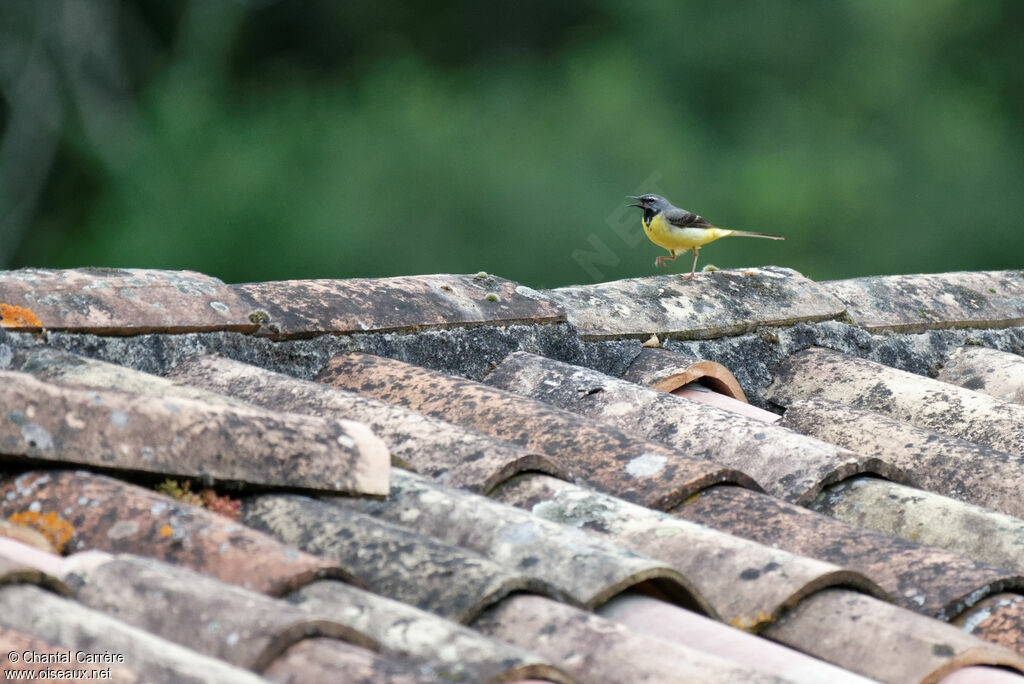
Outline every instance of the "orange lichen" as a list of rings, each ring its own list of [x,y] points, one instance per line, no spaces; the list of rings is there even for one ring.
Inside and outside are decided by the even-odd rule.
[[[173,535],[173,528],[168,524],[166,524],[160,528],[159,532],[161,536],[168,537]]]
[[[763,611],[759,611],[757,615],[752,617],[743,615],[734,618],[731,622],[732,626],[742,630],[750,630],[765,623],[773,622],[774,618]]]
[[[42,328],[42,324],[36,315],[28,308],[8,304],[0,302],[0,326],[8,328]]]
[[[226,495],[219,495],[212,488],[205,488],[198,492],[191,491],[191,484],[189,480],[180,481],[168,479],[156,486],[157,491],[190,505],[200,506],[236,520],[240,514],[240,508],[241,502]]]
[[[74,526],[60,517],[53,511],[43,514],[32,511],[25,511],[18,513],[14,513],[7,518],[10,522],[34,529],[46,537],[58,552],[63,552],[64,545],[69,541],[75,530]]]

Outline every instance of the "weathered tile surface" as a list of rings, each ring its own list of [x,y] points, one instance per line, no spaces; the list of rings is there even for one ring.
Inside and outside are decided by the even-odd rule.
[[[64,579],[76,589],[75,598],[83,605],[175,643],[246,669],[261,671],[291,644],[304,638],[322,636],[344,640],[365,648],[376,648],[373,640],[346,626],[318,616],[313,616],[293,605],[183,568],[128,554],[114,556],[96,551],[77,554],[66,561]]]
[[[686,576],[724,621],[741,629],[758,631],[804,597],[824,587],[842,585],[884,596],[884,592],[865,577],[830,564],[798,556],[721,532],[542,475],[524,475],[503,484],[493,495],[500,500],[530,510],[536,515],[562,524],[585,529],[610,538],[618,544],[670,564]]]
[[[905,682],[934,682],[954,669],[972,664],[996,664],[1024,670],[1024,658],[1015,653],[967,634],[951,625],[941,623],[857,593],[833,589],[818,593],[800,604],[789,616],[769,627],[765,635],[784,643],[798,646],[801,650],[882,682],[901,684]]]
[[[335,280],[305,280],[253,283],[234,286],[235,291],[252,302],[254,308],[264,314],[263,331],[279,338],[307,337],[319,334],[412,331],[424,328],[487,324],[537,323],[565,321],[565,314],[557,305],[535,291],[504,279],[483,274],[474,275],[433,275]]]
[[[632,593],[617,597],[597,611],[599,615],[619,622],[635,632],[685,645],[735,662],[749,668],[783,678],[793,684],[871,684],[870,680],[821,660],[803,654],[795,650],[730,627],[690,611],[681,610],[663,601]]]
[[[831,444],[711,406],[641,386],[588,369],[521,352],[511,355],[484,379],[486,384],[550,404],[620,428],[694,457],[711,459],[750,475],[768,492],[789,501],[804,503],[812,501],[822,487],[859,473],[872,472],[887,478],[904,479],[902,473],[882,460],[867,458]]]
[[[744,333],[762,326],[776,326],[835,318],[843,313],[844,305],[819,285],[790,269],[775,267],[765,267],[751,270],[708,272],[693,280],[686,280],[677,275],[656,276],[589,285],[558,288],[543,293],[565,308],[569,322],[573,323],[585,339],[647,338],[652,335],[678,339],[703,339]]]
[[[139,675],[141,681],[158,683],[179,684],[184,682],[235,683],[255,683],[263,680],[251,672],[232,666],[124,624],[114,619],[31,585],[14,585],[0,588],[0,627],[27,632],[71,653],[73,659],[77,652],[118,654],[124,657],[124,665]],[[78,669],[77,664],[68,669]]]
[[[1018,494],[1024,490],[1024,457],[999,451],[963,440],[919,428],[878,413],[853,408],[840,403],[823,399],[807,399],[790,404],[780,424],[786,427],[891,463],[906,473],[914,484],[928,491],[1019,517],[1024,517],[1024,502]]]
[[[270,410],[294,412],[331,418],[345,418],[365,423],[388,445],[393,459],[442,482],[484,493],[517,472],[538,471],[566,477],[562,468],[543,454],[378,400],[309,381],[305,381],[220,357],[205,356],[192,358],[177,367],[170,377],[182,382],[240,398]]]
[[[468,682],[505,682],[534,677],[565,683],[570,679],[548,660],[530,651],[484,635],[479,632],[412,607],[336,581],[319,581],[303,587],[289,596],[289,601],[312,614],[326,616],[371,637],[379,643],[382,653],[417,663],[417,670],[439,681]]]
[[[292,495],[266,495],[247,502],[242,516],[247,525],[268,532],[288,544],[319,555],[338,559],[342,566],[362,579],[370,590],[458,622],[469,622],[488,606],[517,591],[539,593],[563,598],[564,594],[549,583],[504,567],[478,554],[416,534],[404,528],[355,511],[316,500]]]
[[[78,663],[54,665],[62,658],[74,658],[76,654],[74,650],[63,644],[59,645],[27,631],[13,628],[0,624],[0,651],[6,655],[0,659],[0,676],[13,678],[31,676],[39,680],[47,676],[53,677],[71,674],[69,670],[78,669]],[[139,671],[124,663],[113,662],[101,664],[100,669],[109,668],[109,677],[105,671],[104,678],[123,684],[138,684],[147,681]],[[39,658],[33,662],[26,663],[21,655],[26,652],[39,653]],[[19,659],[15,662],[5,654],[13,652],[19,654]],[[60,671],[62,675],[50,675],[51,671]]]
[[[12,584],[31,584],[39,586],[59,594],[70,595],[70,590],[58,578],[39,570],[39,569],[18,561],[6,555],[0,555],[0,586]]]
[[[60,330],[108,335],[133,335],[152,332],[177,333],[221,330],[254,333],[259,325],[248,318],[253,308],[229,286],[215,278],[191,271],[167,271],[143,269],[81,268],[66,270],[32,269],[0,272],[0,324],[9,329],[23,331]]]
[[[517,596],[507,600],[477,620],[473,627],[493,636],[536,651],[560,664],[580,681],[598,683],[691,681],[712,684],[741,682],[782,684],[780,679],[745,668],[733,662],[676,644],[666,642],[633,632],[620,624],[541,597]]]
[[[334,681],[342,677],[346,684],[427,684],[438,680],[416,672],[413,668],[381,656],[363,648],[335,640],[320,638],[310,638],[297,642],[288,648],[261,674],[271,681],[283,684],[317,684]]]
[[[1024,589],[1024,578],[1012,571],[999,568],[937,548],[925,546],[872,531],[757,493],[734,487],[717,487],[706,490],[675,509],[675,513],[687,519],[772,547],[825,561],[864,574],[887,591],[898,605],[947,621],[985,596],[1002,591],[1018,591]]]
[[[1024,653],[1024,595],[1013,593],[1004,593],[987,597],[955,619],[954,623],[966,632],[985,640],[1002,646],[1018,653]]]
[[[1024,572],[1024,520],[927,492],[901,487],[871,478],[853,478],[826,491],[811,505],[812,509],[855,525],[939,548],[944,548],[959,554],[1018,572]]]
[[[983,394],[858,358],[819,348],[810,348],[792,355],[778,369],[775,380],[768,389],[767,398],[784,407],[800,399],[819,397],[841,402],[857,408],[875,411],[926,429],[964,439],[1012,453],[1024,455],[1024,405],[1003,402]]]
[[[531,514],[518,508],[466,492],[437,485],[421,477],[399,471],[393,480],[391,493],[386,499],[376,500],[336,497],[324,500],[372,514],[376,518],[392,521],[427,537],[472,550],[497,562],[503,567],[534,576],[563,591],[578,604],[593,609],[619,593],[641,583],[656,587],[660,595],[694,609],[715,614],[710,605],[679,572],[664,563],[637,554],[599,537]]]
[[[386,494],[390,462],[386,445],[361,423],[269,412],[254,408],[232,407],[185,399],[172,399],[107,390],[84,390],[41,381],[25,373],[0,371],[0,404],[5,415],[0,419],[0,453],[51,463],[73,463],[177,476],[373,494]]]
[[[164,495],[111,478],[82,471],[27,472],[5,483],[0,490],[0,513],[4,517],[26,511],[53,512],[74,530],[65,550],[69,552],[90,549],[149,556],[264,593],[276,596],[324,575],[355,581],[332,560],[319,558],[286,546],[268,536],[208,510],[184,504]]]
[[[394,360],[360,354],[347,354],[333,358],[318,380],[332,386],[351,390],[464,426],[548,455],[573,477],[624,498],[657,508],[668,508],[703,488],[721,482],[733,482],[756,488],[756,483],[745,474],[704,459],[673,451],[664,446],[637,438],[612,426],[600,424],[548,405],[482,384],[431,371]]]
[[[844,303],[850,316],[856,324],[871,331],[918,333],[930,329],[960,327],[995,328],[1024,325],[1024,271],[991,271],[932,274],[880,276],[825,282],[821,286]]]
[[[954,351],[937,375],[936,379],[989,395],[1001,400],[1020,404],[1024,404],[1024,357],[1018,355],[978,346],[965,346]]]
[[[672,392],[691,382],[698,381],[715,391],[745,402],[745,395],[738,382],[729,370],[721,364],[663,349],[643,348],[621,376],[623,380],[664,392]]]

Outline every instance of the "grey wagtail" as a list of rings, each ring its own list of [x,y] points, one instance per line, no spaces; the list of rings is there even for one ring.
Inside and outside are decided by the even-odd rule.
[[[693,251],[694,257],[692,269],[687,279],[693,280],[700,247],[718,239],[729,236],[740,236],[784,240],[783,236],[718,228],[696,214],[674,206],[663,197],[653,194],[646,194],[639,196],[626,196],[638,202],[629,206],[643,208],[642,223],[647,237],[654,243],[668,250],[671,256],[660,256],[655,259],[654,266],[662,266],[667,261],[675,260],[678,254],[689,250]]]

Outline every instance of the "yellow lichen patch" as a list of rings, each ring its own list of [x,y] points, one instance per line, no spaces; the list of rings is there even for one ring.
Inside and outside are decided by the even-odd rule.
[[[168,537],[173,535],[173,528],[168,524],[166,524],[160,528],[159,532],[161,536]]]
[[[28,308],[8,304],[0,302],[0,326],[7,328],[42,328],[42,324],[36,315]]]
[[[71,524],[60,517],[53,511],[43,514],[32,511],[25,511],[9,515],[8,520],[13,523],[35,529],[46,537],[58,552],[62,552],[65,544],[69,541],[75,530]]]
[[[763,611],[759,611],[756,616],[751,617],[743,615],[737,617],[731,620],[731,625],[739,629],[747,631],[751,630],[756,627],[765,623],[769,623],[775,620]]]

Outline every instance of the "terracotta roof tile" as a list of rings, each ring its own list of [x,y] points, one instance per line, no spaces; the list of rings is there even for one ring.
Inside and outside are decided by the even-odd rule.
[[[807,653],[821,657],[848,669],[882,681],[899,682],[920,682],[935,681],[958,667],[974,664],[1008,665],[1019,669],[1024,663],[1021,656],[972,636],[950,625],[927,619],[883,602],[852,592],[832,589],[818,593],[801,603],[790,615],[769,627],[765,634],[784,643],[797,644]]]
[[[82,604],[131,625],[197,651],[246,669],[262,671],[293,643],[312,636],[327,636],[347,641],[363,648],[375,649],[373,640],[346,626],[308,613],[285,602],[183,568],[136,556],[108,554],[94,551],[74,555],[65,562],[65,580],[76,588],[75,597]]]
[[[826,282],[820,285],[844,303],[854,323],[871,331],[889,331],[916,333],[929,329],[955,327],[996,328],[1024,325],[1024,271],[992,271],[934,274],[881,276]]]
[[[386,494],[389,462],[386,446],[361,423],[268,412],[256,409],[216,405],[191,399],[172,399],[99,389],[85,390],[41,381],[28,374],[0,370],[0,400],[7,409],[8,420],[0,422],[0,452],[37,461],[71,463],[178,476],[376,494]]]
[[[510,480],[493,494],[499,500],[522,507],[550,520],[585,529],[609,537],[622,546],[668,563],[679,570],[710,604],[723,621],[741,629],[757,631],[808,595],[825,587],[843,585],[884,597],[884,592],[866,578],[838,567],[759,544],[542,475],[526,475]]]
[[[768,397],[775,403],[786,406],[800,399],[819,397],[882,413],[917,426],[1013,453],[1024,454],[1024,406],[1000,401],[982,394],[866,360],[819,348],[812,348],[792,355],[778,370],[775,381],[769,389]]]
[[[519,678],[536,677],[565,683],[570,679],[548,660],[530,651],[528,647],[520,648],[402,603],[334,581],[318,581],[296,590],[288,600],[312,614],[326,616],[371,637],[379,643],[382,653],[414,662],[419,670],[441,681],[506,682]]]
[[[319,638],[310,638],[297,642],[286,649],[262,674],[272,681],[294,684],[317,684],[338,680],[341,676],[347,684],[426,684],[437,681],[434,677],[419,673],[409,666],[392,660],[362,648],[334,640]]]
[[[937,376],[938,380],[981,392],[1002,400],[1024,405],[1024,357],[1018,355],[978,346],[965,346],[956,350],[950,355]]]
[[[643,583],[668,599],[704,612],[714,612],[707,600],[676,570],[662,562],[641,556],[606,540],[496,501],[432,483],[422,477],[397,471],[392,483],[392,491],[386,499],[374,500],[334,497],[331,502],[357,509],[403,526],[424,536],[472,550],[495,561],[501,565],[538,578],[562,591],[577,604],[592,609],[629,588]]]
[[[877,458],[865,458],[829,443],[804,437],[791,431],[663,392],[644,388],[591,370],[519,351],[511,355],[484,379],[487,384],[610,424],[692,456],[711,459],[750,475],[769,493],[797,503],[812,501],[823,486],[859,473],[876,473],[888,478],[905,479],[900,470]]]
[[[832,488],[810,506],[815,510],[852,524],[935,547],[945,548],[962,555],[1018,572],[1024,572],[1024,520],[920,490],[893,487],[890,483],[869,478],[855,478]]]
[[[673,392],[692,382],[699,381],[715,391],[745,402],[745,395],[737,380],[727,368],[721,364],[663,349],[643,348],[620,377],[624,380],[664,392]]]
[[[413,533],[406,529],[348,509],[312,499],[293,495],[265,495],[246,503],[242,519],[246,525],[268,532],[288,544],[322,556],[337,558],[344,567],[365,581],[370,590],[458,622],[467,623],[488,606],[501,600],[512,592],[532,592],[566,598],[555,587],[536,578],[504,567],[478,554]]]
[[[929,491],[1024,518],[1024,502],[1018,495],[1024,488],[1024,456],[1007,453],[919,428],[875,412],[857,409],[837,402],[817,398],[790,403],[780,425],[856,451],[861,454],[886,460],[904,471],[915,484]]]
[[[748,476],[705,459],[674,451],[657,444],[637,438],[614,427],[586,420],[574,414],[479,383],[438,373],[390,359],[359,354],[336,356],[318,379],[326,384],[351,390],[464,426],[548,455],[573,476],[624,498],[660,508],[667,508],[704,487],[721,482],[736,482],[753,487],[757,486]]]
[[[130,627],[114,619],[31,585],[13,585],[0,588],[0,627],[28,633],[70,653],[69,657],[77,659],[77,651],[101,655],[105,652],[123,656],[129,679],[135,672],[141,681],[177,684],[184,681],[238,683],[265,681],[252,673],[162,639],[142,630]],[[75,663],[63,671],[76,670],[81,666]],[[107,665],[100,662],[97,667],[102,669]]]
[[[214,330],[254,332],[259,326],[248,318],[253,308],[229,286],[217,279],[196,272],[137,269],[83,268],[67,270],[32,269],[0,272],[0,317],[3,327],[21,331],[60,330],[110,335],[134,335],[151,332],[172,333]]]
[[[569,321],[576,326],[584,339],[647,338],[652,334],[675,339],[702,339],[751,331],[761,326],[787,325],[802,321],[815,321],[835,318],[844,312],[843,304],[819,285],[790,269],[772,267],[739,271],[717,271],[690,282],[675,275],[640,278],[590,285],[564,287],[543,292],[564,307]]]
[[[746,667],[780,677],[793,684],[819,684],[824,681],[833,684],[867,684],[872,681],[843,669],[763,638],[759,638],[689,611],[676,610],[664,602],[630,592],[615,598],[597,611],[600,616],[615,620],[637,632],[675,643],[680,643],[735,662]]]
[[[254,283],[233,286],[238,295],[252,302],[253,308],[262,314],[263,331],[277,338],[307,337],[326,333],[337,334],[418,330],[424,328],[487,324],[538,323],[566,320],[564,312],[540,293],[499,277],[480,274],[407,276],[374,279],[306,280]]]
[[[19,396],[37,408],[30,416],[0,384],[0,430],[7,430],[6,480],[1,481],[0,592],[0,640],[65,650],[94,639],[89,630],[108,625],[98,642],[168,644],[192,664],[129,660],[119,674],[142,681],[179,681],[205,659],[252,679],[238,664],[287,681],[639,681],[743,681],[780,677],[799,682],[858,680],[855,672],[895,684],[915,680],[983,681],[1006,673],[973,662],[1022,667],[1024,585],[1015,548],[1021,522],[938,494],[1015,512],[1023,453],[1013,445],[1021,420],[1014,406],[969,390],[1003,374],[1012,381],[1024,335],[1023,272],[902,277],[816,284],[786,268],[708,273],[693,282],[656,277],[538,292],[492,276],[435,276],[226,285],[200,274],[105,269],[0,273],[0,369],[30,388]],[[311,449],[282,449],[275,426],[300,424],[311,445],[354,419],[391,449],[396,469],[389,498],[301,497],[330,486],[329,470],[309,470]],[[172,474],[248,502],[249,513],[275,502],[271,523],[322,557],[284,544],[246,525],[108,476],[62,470],[73,462],[148,484]],[[51,416],[43,432],[61,437],[69,419],[97,435],[110,422],[109,407],[59,403],[76,394],[124,400],[133,440],[81,440],[49,455],[50,472],[18,472],[35,464],[21,429],[9,418]],[[142,468],[144,441],[219,429],[231,421],[243,424]],[[796,501],[869,525],[999,562],[1010,570],[822,515]],[[168,404],[201,408],[179,423],[155,409]],[[511,387],[587,414],[588,418],[492,386]],[[903,476],[936,494],[859,475]],[[67,576],[78,598],[66,600],[25,582],[60,591]],[[147,556],[55,555],[87,548]],[[892,370],[893,366],[966,384],[968,389]],[[397,602],[353,586],[356,574]],[[468,626],[417,609],[410,602],[464,621]],[[812,432],[829,443],[795,434],[784,425]]]
[[[386,444],[399,463],[446,483],[480,492],[486,492],[515,473],[530,470],[565,476],[564,471],[551,459],[540,453],[381,401],[313,382],[301,380],[221,357],[205,356],[188,359],[171,373],[170,377],[197,386],[243,399],[268,409],[334,418],[344,417],[366,423]]]
[[[713,487],[673,510],[680,516],[759,543],[821,560],[862,573],[888,592],[896,604],[947,621],[985,596],[1005,590],[1020,590],[1023,586],[1021,575],[933,547],[925,546],[858,527],[764,495],[734,487]]]
[[[534,596],[516,596],[500,604],[477,620],[474,626],[485,633],[535,651],[562,665],[567,671],[581,681],[599,683],[688,681],[729,684],[734,682],[781,683],[778,678],[751,670],[729,661],[677,644],[635,633],[620,624],[557,602]]]
[[[1019,653],[1024,652],[1024,596],[1014,593],[1003,593],[987,597],[956,618],[954,623],[966,632]]]
[[[117,553],[136,553],[181,565],[228,582],[276,596],[319,577],[330,576],[352,580],[351,576],[330,560],[316,557],[283,545],[270,537],[208,510],[184,504],[164,495],[111,478],[82,471],[26,472],[0,488],[0,512],[5,517],[24,511],[53,512],[74,529],[66,551],[94,549]]]

